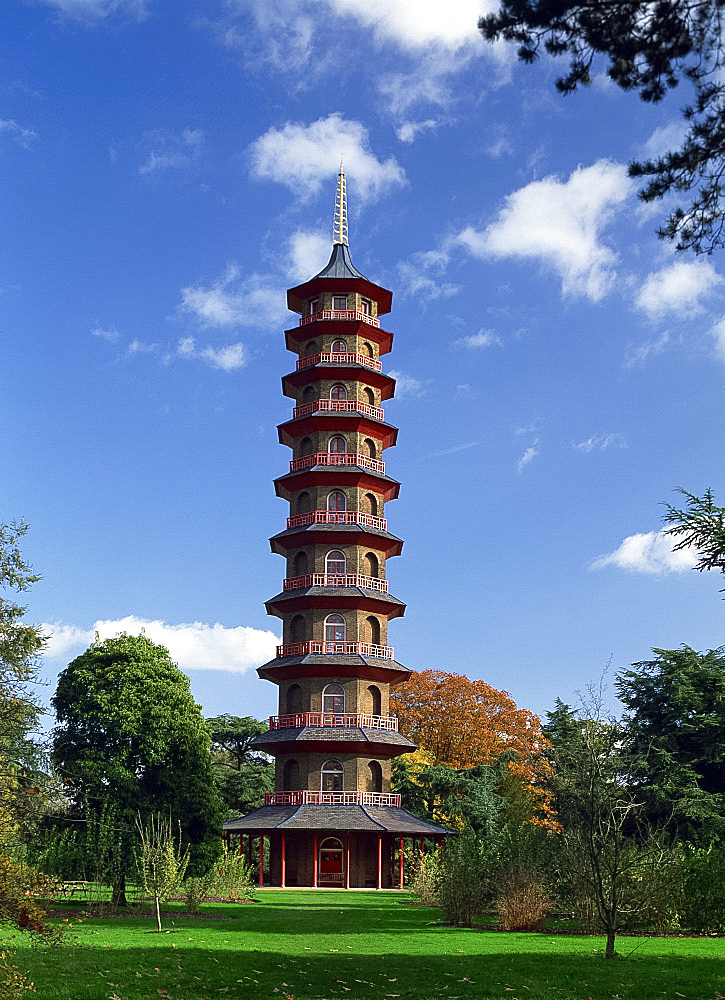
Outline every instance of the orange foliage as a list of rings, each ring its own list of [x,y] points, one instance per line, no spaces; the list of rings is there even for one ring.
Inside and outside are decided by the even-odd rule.
[[[413,673],[408,681],[390,694],[390,712],[398,716],[400,730],[431,755],[435,764],[445,764],[458,769],[495,763],[505,751],[514,751],[517,757],[508,764],[511,774],[520,779],[532,799],[533,822],[549,822],[552,814],[550,795],[543,785],[552,771],[546,753],[550,745],[542,733],[539,718],[528,710],[518,708],[507,692],[498,690],[482,680],[472,680],[463,675],[429,669]]]

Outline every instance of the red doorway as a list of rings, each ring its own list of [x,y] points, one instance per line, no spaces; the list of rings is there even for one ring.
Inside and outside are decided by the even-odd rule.
[[[333,886],[342,887],[344,883],[344,855],[342,842],[336,838],[327,838],[321,842],[319,850],[319,886]]]

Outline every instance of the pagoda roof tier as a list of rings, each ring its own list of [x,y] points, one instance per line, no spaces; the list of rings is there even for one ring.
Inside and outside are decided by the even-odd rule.
[[[285,345],[288,350],[297,353],[301,345],[320,335],[322,329],[332,339],[346,339],[350,336],[359,336],[378,345],[378,351],[380,355],[388,354],[392,350],[393,333],[366,322],[361,318],[339,319],[327,319],[322,317],[318,320],[316,319],[285,331]]]
[[[344,465],[339,466],[327,465],[316,465],[288,473],[274,480],[276,496],[289,501],[293,492],[316,486],[325,486],[336,487],[355,486],[381,494],[384,503],[397,498],[399,494],[400,483],[382,473],[376,473],[360,466]]]
[[[318,542],[331,545],[367,545],[384,552],[387,559],[401,554],[404,542],[395,535],[356,523],[346,524],[328,524],[314,523],[306,525],[290,528],[276,534],[269,539],[272,552],[283,555],[291,548]]]
[[[390,619],[404,616],[406,606],[403,602],[389,594],[379,591],[374,591],[358,586],[311,586],[286,590],[276,595],[265,603],[267,614],[279,617],[299,610],[318,609],[322,610],[357,609],[384,616]]]
[[[333,246],[330,258],[327,264],[319,273],[309,280],[288,290],[287,295],[288,308],[300,314],[303,310],[305,301],[313,297],[319,292],[339,289],[359,292],[377,303],[379,314],[389,313],[392,305],[392,292],[370,281],[352,265],[348,244],[336,241]]]
[[[425,836],[451,836],[454,832],[419,818],[400,807],[361,805],[302,804],[298,805],[275,805],[263,806],[242,817],[223,823],[224,832],[247,832],[270,831],[275,829],[292,830],[322,830],[340,832],[355,831],[388,832],[400,835]]]
[[[418,745],[399,732],[376,729],[367,729],[359,727],[328,727],[306,726],[298,728],[273,729],[254,738],[250,744],[273,755],[290,752],[298,748],[308,752],[333,753],[333,752],[362,754],[383,757],[394,757],[404,753],[414,752]]]
[[[291,448],[299,438],[314,432],[327,432],[331,430],[342,432],[359,433],[379,441],[382,450],[395,445],[398,433],[398,428],[381,420],[376,419],[358,411],[316,410],[309,414],[288,420],[278,426],[278,438],[280,443]]]
[[[394,660],[356,654],[307,654],[296,655],[275,658],[257,668],[258,677],[276,683],[280,681],[312,677],[317,678],[338,677],[357,678],[385,682],[395,685],[408,679],[412,672],[409,668]]]
[[[282,389],[285,396],[292,398],[296,396],[295,390],[322,379],[356,381],[362,382],[379,390],[381,394],[381,399],[385,400],[393,398],[395,386],[395,380],[390,376],[358,364],[347,362],[320,362],[298,370],[282,377]]]

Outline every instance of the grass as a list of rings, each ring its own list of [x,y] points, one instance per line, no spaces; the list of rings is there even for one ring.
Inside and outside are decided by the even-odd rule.
[[[624,1000],[722,1000],[725,994],[724,939],[619,938],[620,958],[605,963],[601,938],[562,935],[502,933],[439,927],[440,910],[403,905],[405,894],[264,890],[255,905],[223,905],[204,907],[205,911],[223,913],[232,919],[168,919],[165,924],[170,933],[152,934],[152,919],[72,919],[65,947],[49,948],[30,944],[22,934],[2,935],[14,951],[16,964],[30,971],[39,1000],[228,1000],[342,998],[413,998],[417,1000],[544,1000],[599,1000],[603,997]]]

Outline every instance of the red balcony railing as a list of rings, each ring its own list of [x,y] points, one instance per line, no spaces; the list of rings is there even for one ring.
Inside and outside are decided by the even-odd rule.
[[[377,729],[398,732],[398,718],[394,716],[384,716],[368,714],[355,714],[351,713],[335,714],[316,712],[300,713],[269,717],[269,726],[271,730],[287,728],[315,727],[322,728],[358,728]]]
[[[299,359],[296,364],[296,370],[301,370],[315,365],[321,363],[339,363],[358,364],[377,372],[382,371],[382,362],[378,360],[362,354],[349,352],[322,352]]]
[[[314,524],[358,524],[387,532],[387,519],[375,516],[359,511],[338,511],[316,510],[305,513],[294,515],[287,519],[287,529]]]
[[[401,795],[392,793],[381,793],[354,791],[330,792],[300,790],[296,791],[264,793],[264,805],[287,805],[320,804],[377,806],[396,807],[401,808]]]
[[[311,641],[283,644],[276,646],[276,657],[282,657],[312,655],[357,655],[394,660],[394,647],[361,642],[333,641]]]
[[[356,466],[385,475],[385,462],[356,453],[339,453],[319,452],[291,460],[290,465],[290,472],[297,471],[317,465],[342,466]]]
[[[317,411],[334,412],[356,412],[378,420],[384,420],[384,412],[382,408],[376,407],[359,400],[335,400],[327,398],[322,398],[298,406],[293,409],[293,418],[301,417]]]
[[[299,325],[305,325],[320,320],[361,321],[378,328],[380,324],[378,319],[366,313],[355,310],[322,310],[307,316],[300,317]]]
[[[380,578],[374,578],[360,574],[334,574],[312,573],[283,579],[283,591],[312,587],[359,587],[383,593],[388,593],[388,581]]]

